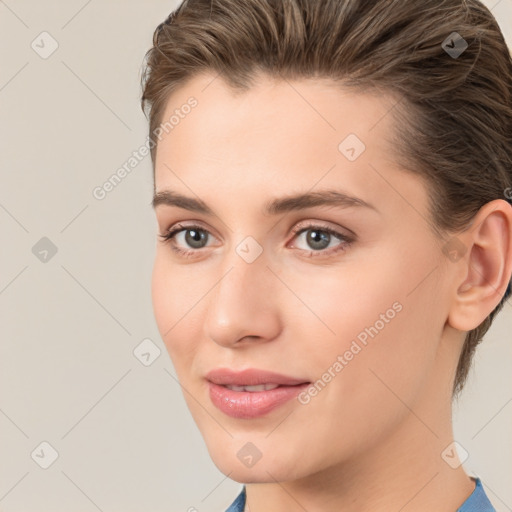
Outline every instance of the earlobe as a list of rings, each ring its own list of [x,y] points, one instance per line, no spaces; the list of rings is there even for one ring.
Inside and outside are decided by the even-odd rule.
[[[498,199],[484,205],[477,214],[470,228],[459,236],[468,250],[459,263],[464,264],[465,276],[462,280],[453,282],[455,287],[454,296],[448,320],[449,325],[461,331],[469,331],[479,326],[500,302],[505,295],[510,282],[512,271],[512,206],[506,201]]]

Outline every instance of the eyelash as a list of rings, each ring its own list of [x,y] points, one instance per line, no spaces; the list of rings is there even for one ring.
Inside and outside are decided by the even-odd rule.
[[[320,250],[306,250],[302,249],[299,251],[308,253],[308,257],[329,256],[339,252],[342,252],[348,249],[354,239],[342,234],[331,228],[314,224],[310,224],[305,226],[301,226],[293,230],[293,238],[294,238],[306,231],[314,230],[329,234],[339,239],[341,243],[333,248]],[[174,252],[183,257],[189,258],[194,254],[202,249],[192,249],[188,250],[182,249],[173,245],[172,241],[176,235],[182,231],[195,230],[210,234],[207,230],[197,225],[190,225],[186,226],[178,224],[175,229],[170,229],[167,233],[158,235],[162,240],[163,243],[168,243]]]

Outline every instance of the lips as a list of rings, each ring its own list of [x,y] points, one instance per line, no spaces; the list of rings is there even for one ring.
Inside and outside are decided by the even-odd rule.
[[[242,419],[250,419],[262,416],[268,413],[289,401],[297,395],[310,384],[310,382],[276,373],[262,370],[250,369],[237,372],[224,368],[219,368],[207,373],[210,400],[219,410],[231,417]]]
[[[206,375],[206,379],[215,384],[225,386],[255,386],[267,384],[276,384],[282,386],[292,386],[310,382],[305,379],[295,378],[269,371],[254,369],[248,369],[237,372],[227,368],[218,368],[211,371]]]

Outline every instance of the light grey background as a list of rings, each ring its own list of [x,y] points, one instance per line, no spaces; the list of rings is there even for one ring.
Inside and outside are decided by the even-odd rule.
[[[66,1],[0,0],[0,171],[0,226],[2,238],[0,258],[0,510],[4,512],[185,511],[224,511],[242,487],[227,478],[212,464],[202,439],[188,411],[152,314],[150,281],[156,236],[156,222],[150,206],[152,187],[151,165],[149,155],[103,200],[96,199],[91,191],[105,182],[147,139],[147,123],[139,107],[141,64],[156,27],[178,3],[174,1],[78,0]],[[512,307],[509,300],[477,353],[474,370],[455,412],[455,437],[470,454],[464,465],[469,473],[480,476],[498,512],[512,511],[512,416],[511,345]],[[488,1],[508,40],[512,46],[512,0]],[[133,350],[148,338],[162,353],[147,367],[134,356]],[[31,249],[45,236],[57,247],[57,253],[42,263]],[[58,458],[45,470],[40,465],[51,461],[51,449],[41,443],[46,441],[58,452]],[[59,46],[47,59],[39,55],[50,50],[53,38]]]

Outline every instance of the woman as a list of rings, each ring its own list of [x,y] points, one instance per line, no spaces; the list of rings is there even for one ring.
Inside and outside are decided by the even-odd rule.
[[[332,0],[188,0],[156,28],[143,79],[143,108],[149,107],[155,190],[153,202],[159,233],[152,283],[154,315],[182,386],[186,400],[216,466],[231,479],[246,484],[228,511],[475,511],[494,511],[479,479],[468,476],[462,466],[468,452],[453,438],[451,401],[463,388],[474,350],[510,295],[512,264],[512,61],[502,34],[492,14],[477,0],[394,1]]]

